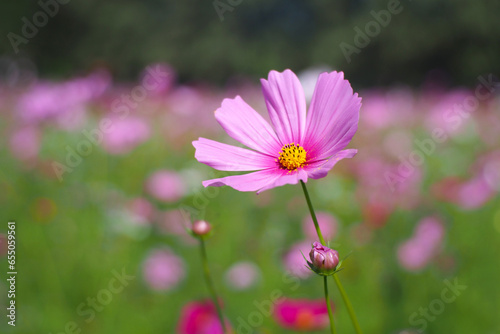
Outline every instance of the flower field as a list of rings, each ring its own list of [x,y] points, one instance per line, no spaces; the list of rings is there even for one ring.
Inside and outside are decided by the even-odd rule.
[[[251,333],[328,332],[329,324],[322,279],[306,266],[312,243],[319,240],[298,180],[259,192],[251,187],[240,192],[228,187],[203,187],[203,181],[246,173],[246,169],[216,170],[197,161],[193,142],[202,137],[243,148],[217,121],[215,113],[224,100],[239,96],[269,122],[266,103],[259,81],[240,77],[222,86],[201,80],[187,84],[178,80],[174,67],[158,62],[145,68],[134,82],[119,80],[103,68],[64,80],[35,79],[23,86],[0,85],[1,218],[0,227],[0,303],[4,311],[9,305],[9,222],[15,222],[15,289],[16,327],[7,324],[6,317],[0,323],[1,333],[149,333],[212,334],[223,333],[213,299],[203,277],[204,263],[200,255],[199,238],[191,232],[193,221],[204,220],[210,224],[209,237],[203,237],[210,273],[228,333]],[[335,274],[342,282],[364,333],[499,333],[500,175],[500,85],[491,75],[479,76],[475,87],[447,87],[431,80],[414,89],[399,85],[359,89],[355,81],[349,83],[361,99],[358,128],[346,149],[358,151],[352,158],[340,160],[324,177],[307,179],[307,187],[324,238],[342,261],[342,269]],[[339,333],[354,333],[350,315],[333,279],[328,281],[335,325]],[[309,107],[320,70],[314,68],[297,73]],[[302,167],[303,159],[285,163],[293,172]],[[222,162],[233,167],[249,157],[234,162],[232,155]],[[339,259],[330,261],[330,271]]]

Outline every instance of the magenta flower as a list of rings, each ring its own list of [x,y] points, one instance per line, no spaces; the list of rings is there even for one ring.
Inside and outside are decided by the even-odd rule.
[[[224,334],[224,332],[220,322],[217,316],[216,309],[211,301],[194,301],[185,305],[182,310],[177,328],[177,334]],[[230,324],[226,320],[226,327],[230,329]]]
[[[282,301],[277,303],[273,314],[275,319],[278,323],[281,326],[288,329],[300,331],[311,331],[324,329],[328,324],[329,320],[327,306],[324,299],[313,300],[305,299],[285,299]]]
[[[215,113],[216,119],[231,137],[245,145],[250,149],[232,146],[203,138],[193,142],[196,151],[195,156],[197,160],[216,169],[226,171],[255,171],[247,174],[230,176],[204,181],[203,186],[220,186],[227,185],[239,191],[262,191],[287,184],[295,184],[300,181],[307,182],[308,178],[317,179],[325,177],[330,169],[341,159],[353,157],[358,151],[354,149],[344,150],[357,130],[361,100],[353,91],[348,81],[344,79],[342,72],[321,73],[319,76],[309,109],[307,113],[304,92],[296,75],[290,69],[280,73],[272,70],[267,80],[261,78],[262,88],[269,115],[274,129],[253,109],[238,96],[233,99],[225,99]]]

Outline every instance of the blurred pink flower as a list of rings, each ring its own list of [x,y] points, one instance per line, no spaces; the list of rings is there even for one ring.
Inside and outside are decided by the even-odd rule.
[[[190,218],[187,213],[184,212],[179,209],[173,209],[160,212],[156,213],[155,221],[157,225],[159,232],[163,234],[177,236],[178,240],[182,240],[185,244],[193,245],[199,242],[189,234],[187,230],[190,226],[191,222]]]
[[[38,154],[40,146],[41,138],[39,131],[33,126],[25,126],[25,127],[18,129],[11,135],[9,143],[9,147],[12,154],[18,159],[24,161],[28,160],[32,160],[36,158]]]
[[[160,96],[165,94],[171,89],[175,82],[177,78],[176,72],[170,65],[163,63],[157,63],[148,65],[141,75],[141,86],[147,89],[148,93],[149,93],[153,96]],[[162,80],[159,80],[158,73],[166,73],[166,77],[161,77]]]
[[[244,290],[250,288],[256,284],[260,277],[260,270],[255,264],[251,262],[241,261],[231,266],[227,271],[225,275],[225,279],[230,286],[237,290]]]
[[[436,197],[442,200],[453,203],[466,210],[472,210],[482,207],[496,195],[500,189],[500,151],[493,151],[479,158],[472,168],[472,177],[467,180],[463,180],[457,177],[448,177],[433,185],[432,190]]]
[[[461,179],[457,177],[446,177],[431,186],[431,191],[434,196],[439,200],[452,203],[456,203],[458,191],[461,183]]]
[[[357,194],[363,206],[364,216],[365,220],[374,227],[382,227],[391,213],[398,207],[409,209],[415,208],[421,199],[420,193],[421,183],[423,173],[420,167],[401,163],[390,163],[377,156],[368,156],[361,160],[357,160],[354,169],[359,182]]]
[[[469,210],[478,208],[482,206],[487,202],[493,197],[495,196],[495,192],[493,190],[482,176],[478,176],[461,184],[458,188],[457,199],[457,204],[463,208]]]
[[[152,196],[158,200],[166,202],[174,202],[180,199],[184,196],[186,190],[185,185],[180,175],[173,171],[163,170],[159,170],[154,173],[147,179],[146,184],[146,191]]]
[[[306,241],[304,242],[296,243],[288,250],[283,259],[284,265],[287,271],[293,275],[302,279],[308,278],[312,273],[312,271],[306,267],[306,261],[303,257],[310,253],[311,247],[311,242]]]
[[[357,242],[357,244],[361,246],[367,244],[372,240],[373,236],[373,228],[367,224],[365,223],[359,223],[355,224],[351,224],[350,227],[350,234],[352,239]]]
[[[119,155],[128,153],[140,144],[146,141],[150,136],[150,128],[148,123],[143,119],[131,116],[123,119],[115,118],[111,120],[111,125],[108,130],[103,132],[103,138],[102,147],[109,153]]]
[[[329,322],[328,312],[326,303],[324,299],[311,300],[309,299],[285,299],[277,303],[273,314],[275,319],[279,325],[287,329],[301,331],[310,331],[321,330],[328,326]]]
[[[463,126],[469,121],[465,118],[460,116],[460,111],[463,110],[460,106],[462,106],[467,97],[474,96],[474,94],[466,90],[462,89],[460,90],[456,90],[441,94],[434,104],[428,107],[429,109],[424,122],[430,133],[438,128],[444,130],[447,135],[452,136],[459,134],[463,128]]]
[[[500,149],[489,154],[485,159],[482,170],[481,170],[483,178],[493,191],[498,193],[500,190]]]
[[[173,209],[158,213],[156,219],[160,232],[167,234],[182,235],[186,236],[188,235],[186,231],[190,223],[189,217],[185,217],[181,211]]]
[[[423,268],[438,254],[444,235],[445,230],[442,222],[434,217],[428,217],[421,220],[415,229],[414,234],[410,239],[402,243],[398,248],[397,253],[399,262],[402,267],[410,271],[417,271]]]
[[[224,334],[222,326],[217,315],[215,307],[211,301],[195,301],[187,304],[182,308],[179,321],[177,328],[177,334]],[[226,326],[231,332],[230,325],[226,320]]]
[[[402,126],[413,122],[414,97],[410,90],[404,89],[395,89],[387,91],[380,91],[376,90],[364,92],[363,104],[361,112],[363,116],[360,121],[360,126],[365,130],[380,130],[395,126]]]
[[[363,116],[360,121],[361,126],[365,126],[365,123],[368,128],[381,129],[388,127],[394,122],[390,109],[388,105],[389,102],[383,93],[379,92],[365,92],[363,104],[361,112],[362,112]]]
[[[39,82],[35,84],[25,93],[20,98],[18,102],[18,108],[19,115],[24,122],[29,123],[34,123],[51,119],[55,119],[65,128],[73,129],[79,125],[78,120],[82,120],[81,112],[85,109],[85,104],[100,96],[109,86],[111,80],[108,72],[101,70],[90,74],[86,77],[77,78],[61,83],[43,82]],[[73,113],[78,114],[77,118],[73,118]]]
[[[338,226],[337,220],[334,216],[327,212],[317,211],[316,216],[318,223],[325,240],[333,240],[337,234]],[[311,241],[315,241],[319,239],[318,238],[316,230],[314,224],[310,215],[307,215],[303,220],[302,224],[304,233],[307,239]]]
[[[167,248],[160,248],[152,251],[147,257],[143,265],[143,277],[148,286],[153,290],[162,291],[170,290],[177,286],[185,276],[184,261]]]
[[[185,86],[180,86],[171,93],[168,98],[168,103],[173,113],[180,115],[186,115],[193,116],[197,114],[199,110],[203,108],[204,100],[203,96],[200,90],[193,87]]]
[[[8,250],[7,235],[3,233],[0,233],[0,257],[7,255]]]
[[[154,208],[150,202],[147,199],[140,197],[129,200],[128,207],[131,213],[136,219],[140,223],[150,223],[154,217]]]
[[[386,200],[388,199],[375,200],[377,199],[373,199],[368,202],[362,204],[362,213],[365,224],[375,229],[384,227],[388,220],[394,209],[394,204]]]

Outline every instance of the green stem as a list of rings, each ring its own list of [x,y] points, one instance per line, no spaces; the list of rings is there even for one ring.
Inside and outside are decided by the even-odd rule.
[[[344,302],[346,306],[350,317],[354,327],[357,334],[362,334],[362,332],[355,314],[351,303],[342,285],[336,274],[334,274],[333,277],[340,292]],[[301,181],[302,188],[309,208],[310,213],[316,229],[321,244],[326,246],[325,241],[321,232],[310,198],[305,183]],[[331,326],[332,324],[332,317],[330,317]],[[325,293],[327,293],[326,286],[325,284]]]
[[[321,244],[326,246],[326,244],[320,229],[310,198],[305,184],[301,179],[302,190],[303,188],[304,193],[309,209],[310,213],[316,229]]]
[[[227,332],[221,306],[220,307],[219,301],[210,273],[208,263],[208,259],[205,244],[203,237],[199,237],[202,261],[203,270],[206,283],[217,311],[217,313],[223,329],[223,333]]]
[[[337,275],[335,274],[334,273],[333,277],[336,284],[340,292],[344,302],[346,306],[354,327],[357,334],[362,334],[361,328],[360,327],[358,321],[351,303],[339,279]]]
[[[336,334],[336,331],[334,321],[333,314],[330,302],[328,290],[327,280],[327,276],[324,276],[324,287],[326,304],[327,304],[328,313],[330,321],[330,326],[331,332],[332,334]]]

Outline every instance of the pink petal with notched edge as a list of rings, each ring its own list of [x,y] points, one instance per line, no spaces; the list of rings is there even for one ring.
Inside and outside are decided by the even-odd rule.
[[[257,112],[252,108],[238,96],[233,99],[224,99],[220,108],[216,110],[215,115],[216,119],[228,134],[233,138],[250,148],[275,157],[280,151],[283,145],[279,141],[275,133],[267,121]]]
[[[307,182],[308,176],[306,172],[302,169],[298,169],[297,171],[289,172],[291,171],[279,169],[276,173],[282,173],[276,180],[261,188],[257,193],[258,194],[266,190],[276,187],[282,186],[286,184],[297,184],[301,179],[303,182]]]
[[[208,180],[202,182],[203,186],[207,187],[210,186],[222,186],[227,185],[237,190],[242,191],[257,191],[278,179],[280,176],[279,170],[270,169],[263,170],[246,174],[229,176],[221,178]]]
[[[200,137],[198,141],[193,141],[193,146],[196,148],[195,157],[198,161],[218,170],[231,171],[252,171],[264,169],[277,166],[274,158],[264,154],[246,149],[221,143]]]
[[[291,143],[301,143],[305,135],[306,123],[306,108],[304,92],[299,80],[293,72],[287,69],[283,72],[272,71],[269,73],[268,80],[261,79],[262,89],[270,117],[279,139],[281,140],[282,146]]]
[[[350,158],[354,157],[357,153],[357,149],[349,149],[338,152],[331,157],[329,159],[323,160],[308,164],[304,169],[305,169],[309,177],[313,179],[317,179],[325,177],[330,170],[334,167],[336,163],[345,158]]]
[[[327,158],[332,155],[341,150],[349,143],[357,130],[361,100],[355,92],[355,95],[348,81],[344,79],[343,72],[336,72],[328,73],[324,72],[319,77],[307,117],[307,128],[305,140],[303,145],[311,156],[321,159]]]
[[[203,186],[222,186],[226,185],[240,191],[257,191],[257,193],[276,187],[288,184],[297,184],[301,180],[307,183],[307,173],[301,169],[295,172],[290,172],[290,171],[277,168],[271,168],[247,174],[230,176],[222,178],[207,180],[202,182]]]

